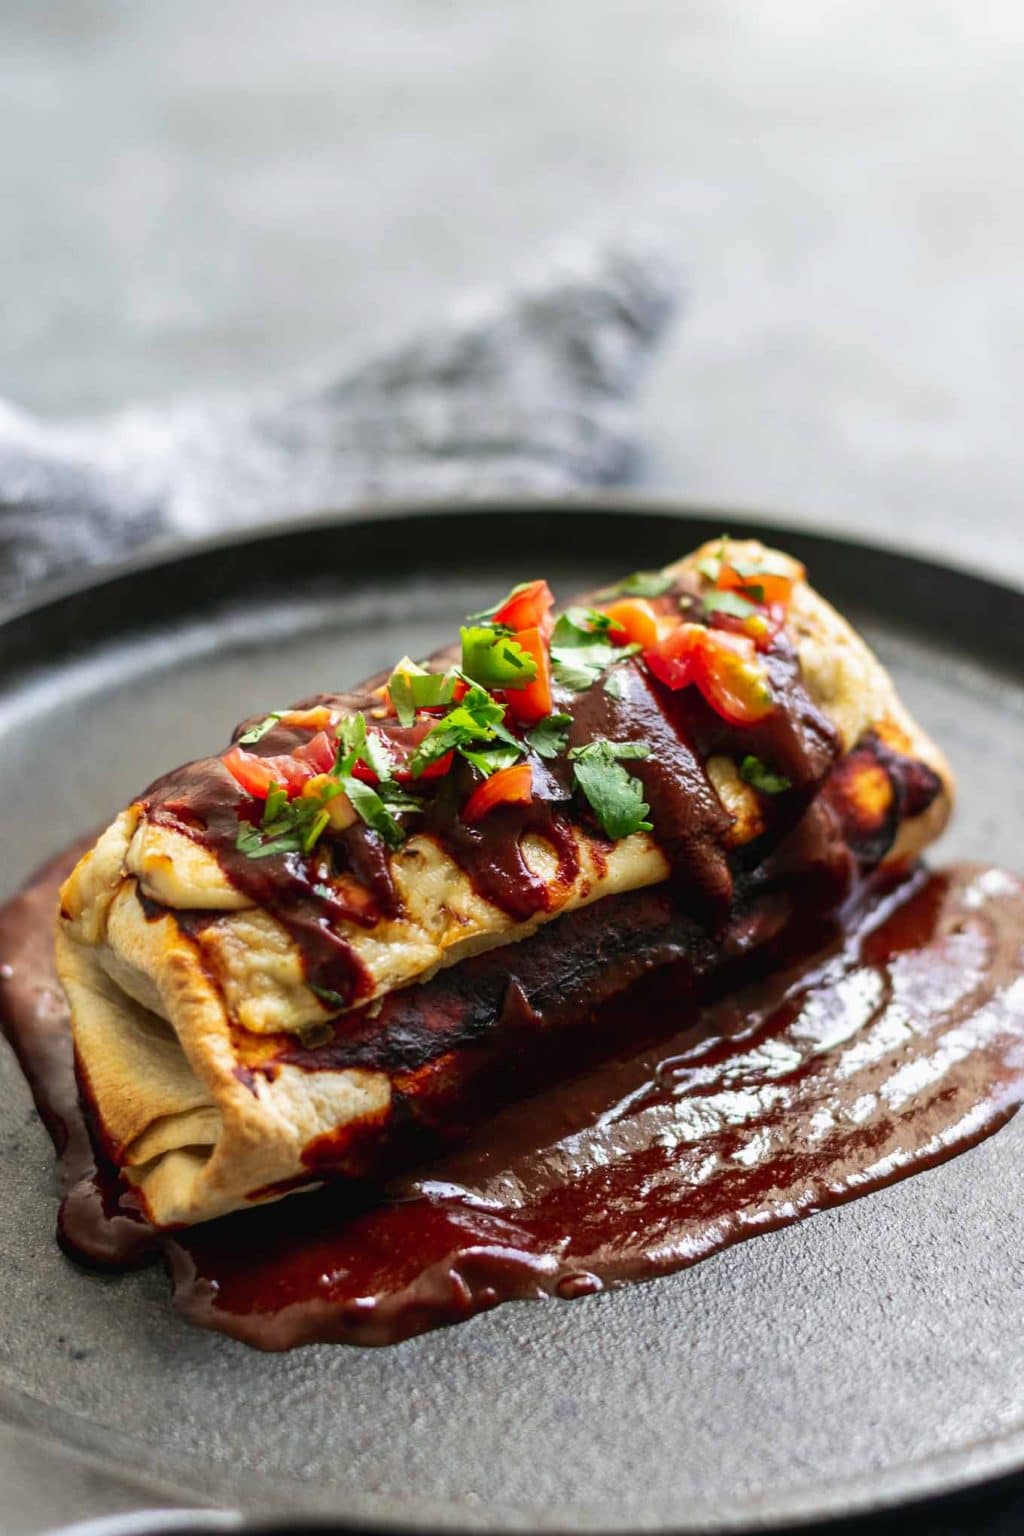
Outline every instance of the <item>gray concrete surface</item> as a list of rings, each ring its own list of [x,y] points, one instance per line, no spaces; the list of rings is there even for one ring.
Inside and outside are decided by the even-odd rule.
[[[0,394],[50,417],[270,380],[327,365],[434,316],[451,297],[522,272],[561,240],[649,229],[679,251],[690,309],[646,383],[638,423],[651,488],[848,526],[1024,574],[1024,526],[1018,508],[1024,458],[1016,404],[1024,386],[1024,202],[1020,195],[1024,130],[1024,10],[1009,2],[967,6],[948,0],[769,0],[521,0],[502,6],[471,0],[175,0],[2,1],[0,17]]]

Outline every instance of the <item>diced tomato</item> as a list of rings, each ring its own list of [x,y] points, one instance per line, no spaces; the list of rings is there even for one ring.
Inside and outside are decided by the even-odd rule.
[[[640,598],[626,598],[609,603],[600,610],[618,626],[609,632],[608,638],[611,643],[622,645],[637,643],[646,648],[656,645],[681,623],[681,618],[675,614],[659,614],[648,600]]]
[[[413,781],[413,777],[407,770],[403,770],[396,767],[394,777],[400,782],[420,782],[427,780],[444,777],[451,769],[454,758],[454,753],[450,751],[431,763]]]
[[[523,762],[498,771],[485,780],[471,794],[462,811],[464,821],[477,821],[501,804],[530,802],[533,797],[531,764]]]
[[[654,646],[644,651],[644,659],[651,672],[669,688],[676,690],[686,687],[694,681],[694,658],[707,632],[703,626],[690,623],[683,623]]]
[[[223,757],[224,765],[247,794],[265,800],[273,784],[278,784],[292,797],[299,793],[305,784],[317,771],[313,766],[286,755],[262,757],[248,752],[235,745]]]
[[[804,577],[802,567],[792,576],[768,570],[761,570],[745,575],[723,561],[716,582],[717,589],[725,591],[730,590],[739,592],[759,604],[781,604],[784,608],[790,600],[795,581]]]
[[[694,659],[694,681],[707,701],[723,718],[736,725],[750,725],[762,719],[776,706],[764,665],[758,657],[753,643],[749,638],[708,629]]]
[[[673,690],[695,684],[709,704],[725,719],[736,725],[752,724],[766,716],[774,707],[774,698],[764,665],[758,657],[753,641],[747,637],[685,623],[658,645],[644,653],[644,659],[654,675]]]
[[[363,761],[359,759],[352,766],[352,777],[372,786],[378,785],[379,780],[378,775]]]
[[[550,634],[553,624],[550,615],[554,602],[554,597],[546,581],[536,580],[525,584],[494,613],[493,622],[504,625],[516,632],[523,630],[540,629],[546,636]]]
[[[550,657],[546,638],[541,629],[534,627],[517,632],[515,638],[521,649],[536,662],[536,676],[525,687],[507,690],[506,699],[508,711],[514,720],[525,725],[532,725],[551,714],[553,705]]]
[[[329,773],[335,762],[337,753],[337,742],[325,730],[321,730],[308,741],[294,750],[293,756],[302,762],[311,765],[315,773]]]

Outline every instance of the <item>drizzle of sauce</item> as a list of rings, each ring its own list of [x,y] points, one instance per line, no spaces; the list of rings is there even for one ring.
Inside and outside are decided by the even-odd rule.
[[[840,755],[836,732],[807,696],[791,641],[782,631],[764,657],[776,703],[769,716],[755,728],[731,726],[711,711],[694,688],[671,692],[631,659],[617,664],[618,698],[599,683],[579,693],[556,687],[554,708],[571,716],[569,745],[579,748],[597,739],[644,744],[650,755],[627,765],[644,787],[656,838],[671,866],[676,895],[694,916],[719,932],[729,916],[734,871],[755,862],[794,826]],[[398,914],[400,905],[384,843],[359,821],[339,835],[327,829],[311,856],[285,852],[253,860],[235,846],[240,824],[258,817],[262,804],[245,795],[218,756],[184,765],[154,782],[141,796],[146,816],[199,842],[213,854],[230,882],[288,929],[312,986],[355,1006],[373,990],[372,977],[338,924],[351,921],[366,927]],[[520,923],[554,906],[578,874],[579,860],[568,812],[596,833],[598,850],[603,833],[574,790],[571,765],[564,757],[549,765],[533,757],[534,799],[530,804],[501,806],[476,823],[466,824],[460,812],[474,781],[461,761],[439,779],[419,779],[413,787],[426,803],[408,827],[435,836],[481,896]],[[739,758],[752,751],[785,772],[793,787],[765,807],[766,828],[755,847],[730,853],[727,836],[733,823],[706,776],[704,765],[712,750]],[[409,735],[394,718],[376,719],[382,673],[353,692],[312,696],[295,708],[329,707],[343,714],[368,711],[374,729],[395,745]],[[259,755],[287,754],[310,739],[311,731],[279,721],[255,743]],[[530,836],[547,844],[556,857],[555,879],[542,879],[531,869],[523,844]],[[659,607],[676,608],[684,591],[682,584],[658,600]],[[459,658],[450,647],[430,658],[436,670]],[[234,732],[235,742],[256,721],[245,721]]]
[[[51,928],[57,885],[81,850],[52,863],[0,913],[0,1014],[62,1160],[62,1241],[73,1251],[123,1266],[160,1250],[172,1274],[176,1307],[190,1320],[273,1350],[319,1339],[378,1345],[466,1318],[512,1298],[571,1298],[683,1268],[739,1241],[892,1183],[958,1153],[1000,1128],[1024,1098],[1024,883],[999,870],[965,866],[865,888],[843,921],[791,922],[774,971],[700,1010],[673,966],[658,968],[603,1004],[588,1020],[589,1055],[575,1036],[573,1076],[552,1073],[529,1097],[504,1108],[484,1103],[471,1140],[379,1188],[331,1186],[157,1240],[134,1215],[108,1169],[98,1166],[78,1106],[67,1016],[52,969]],[[528,1028],[544,1011],[525,992],[508,1003]]]

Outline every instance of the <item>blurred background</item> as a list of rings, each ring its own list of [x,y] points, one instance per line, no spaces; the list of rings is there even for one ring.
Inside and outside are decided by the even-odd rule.
[[[752,5],[735,0],[522,0],[500,7],[467,0],[175,0],[38,0],[31,5],[0,5],[0,292],[0,397],[43,424],[100,415],[129,405],[278,387],[400,342],[482,290],[499,290],[544,267],[553,252],[643,238],[675,265],[681,305],[638,385],[629,429],[638,449],[628,473],[643,488],[871,533],[1024,576],[1024,527],[1018,511],[1024,456],[1018,401],[1024,389],[1023,10],[1019,5],[820,0]]]

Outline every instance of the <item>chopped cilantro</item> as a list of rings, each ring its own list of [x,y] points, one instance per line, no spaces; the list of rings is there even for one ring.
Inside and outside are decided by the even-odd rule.
[[[262,858],[279,854],[310,853],[329,822],[329,814],[325,807],[328,801],[341,792],[342,785],[323,785],[317,795],[304,795],[290,801],[284,789],[275,784],[270,787],[259,828],[247,822],[240,823],[236,837],[236,848],[251,858]]]
[[[571,717],[568,713],[553,713],[540,721],[526,736],[526,741],[530,748],[542,758],[549,759],[557,758],[566,748]]]
[[[407,728],[414,723],[416,711],[422,708],[434,708],[450,703],[453,696],[456,673],[452,670],[444,674],[430,673],[405,657],[393,671],[388,683],[389,694],[401,724]]]
[[[673,583],[673,578],[665,573],[658,571],[639,571],[631,574],[618,583],[601,591],[598,595],[603,599],[622,597],[634,597],[651,598],[663,595],[670,589]]]
[[[404,830],[384,801],[374,788],[361,780],[342,774],[342,786],[353,808],[365,824],[378,833],[389,847],[396,848],[405,841]]]
[[[651,749],[646,743],[629,741],[623,742],[614,742],[599,738],[594,741],[570,750],[569,757],[571,761],[577,761],[587,756],[593,747],[597,747],[619,760],[645,760],[651,756]]]
[[[652,824],[646,819],[650,806],[643,800],[642,785],[617,761],[622,756],[634,758],[647,756],[649,750],[639,743],[612,743],[596,740],[572,752],[575,782],[590,805],[606,834],[615,841],[639,831],[652,831]]]
[[[463,745],[458,748],[460,755],[487,777],[500,770],[513,765],[522,756],[522,747],[503,744],[475,749]]]
[[[310,854],[331,822],[327,803],[344,792],[355,813],[393,849],[402,843],[406,835],[395,813],[419,809],[419,802],[394,781],[392,760],[379,734],[368,730],[364,714],[358,713],[344,718],[338,728],[339,741],[337,761],[313,794],[307,792],[290,799],[282,787],[274,783],[269,790],[259,828],[242,822],[236,837],[236,847],[252,859],[288,853]],[[353,776],[356,762],[362,761],[379,777],[378,789]]]
[[[500,739],[508,745],[518,745],[503,725],[504,708],[484,688],[473,684],[464,698],[434,725],[409,759],[408,766],[413,778],[419,777],[429,765],[454,749]]]
[[[276,783],[272,783],[266,799],[263,820],[264,825],[272,824],[288,804],[288,796],[283,786]]]
[[[258,742],[273,729],[282,717],[283,712],[273,712],[268,715],[257,725],[238,738],[238,744],[244,746],[252,745]]]
[[[623,674],[616,669],[609,672],[604,681],[604,691],[613,698],[620,701],[624,699]]]
[[[791,788],[791,779],[774,772],[757,756],[748,753],[743,759],[740,766],[740,778],[762,792],[771,795],[783,793]]]
[[[736,591],[711,591],[703,597],[704,610],[708,614],[719,612],[742,619],[746,619],[756,616],[758,611],[754,603]]]
[[[571,608],[557,620],[552,636],[550,650],[553,674],[557,682],[570,691],[579,692],[590,688],[605,669],[638,652],[642,648],[636,644],[620,646],[611,643],[607,636],[614,629],[622,629],[621,625],[593,609]]]
[[[393,765],[390,753],[379,733],[367,729],[365,716],[361,711],[342,719],[338,727],[339,749],[337,762],[332,772],[350,774],[356,761],[363,761],[382,782],[392,777]]]
[[[721,573],[722,566],[725,561],[729,543],[729,534],[723,533],[720,538],[717,548],[713,555],[703,557],[697,564],[696,568],[699,573],[712,583],[716,583]]]
[[[423,803],[421,799],[408,793],[395,779],[383,779],[377,787],[378,796],[394,811],[418,811],[422,809]]]
[[[329,1006],[341,1009],[345,1007],[345,1000],[337,991],[322,987],[310,982],[307,984],[310,991],[320,1000]]]
[[[523,688],[536,678],[537,663],[509,634],[493,626],[481,625],[469,625],[461,628],[462,654],[462,672],[469,679],[486,689],[496,688],[516,690]]]
[[[604,640],[613,630],[622,631],[622,624],[596,609],[574,606],[561,615],[556,622],[552,636],[552,644],[565,645],[588,645],[597,640]]]

